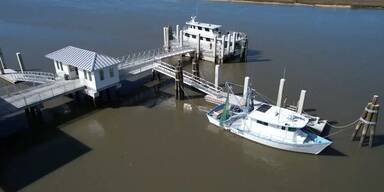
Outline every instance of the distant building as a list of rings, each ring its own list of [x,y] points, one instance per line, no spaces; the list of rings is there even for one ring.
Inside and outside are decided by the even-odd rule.
[[[91,51],[82,49],[76,47],[70,46],[66,47],[46,55],[47,58],[52,59],[55,67],[56,74],[60,77],[67,79],[79,79],[82,84],[86,86],[85,92],[92,97],[97,97],[99,92],[105,89],[115,86],[120,87],[119,81],[120,82],[118,69],[117,65],[120,61],[118,59],[108,56]]]

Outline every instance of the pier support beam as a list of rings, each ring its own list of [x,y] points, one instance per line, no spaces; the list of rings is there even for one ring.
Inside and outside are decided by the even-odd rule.
[[[247,95],[248,95],[249,81],[250,79],[247,75],[244,79],[243,95],[243,98],[246,103]]]
[[[20,52],[17,52],[16,54],[18,62],[20,69],[20,70],[23,74],[25,68],[24,65],[22,57]]]
[[[199,68],[199,60],[195,59],[197,58],[195,56],[192,60],[192,73],[194,77],[195,78],[196,78],[200,77]]]
[[[285,79],[281,79],[280,81],[278,93],[277,102],[276,106],[279,107],[281,107],[281,103],[283,92],[284,87]]]
[[[300,97],[298,103],[297,109],[297,113],[302,114],[303,110],[304,103],[306,92],[306,90],[301,90]]]
[[[179,59],[178,63],[175,68],[175,94],[176,100],[180,100],[184,99],[183,79],[183,73],[182,64],[180,60]]]
[[[6,66],[5,62],[1,48],[0,49],[0,74],[4,74],[5,72]]]
[[[220,65],[215,65],[215,79],[214,84],[215,82],[215,87],[218,88],[219,86],[219,75]]]
[[[373,145],[374,138],[376,125],[377,123],[379,110],[380,106],[378,103],[379,96],[378,95],[374,95],[371,101],[367,105],[361,117],[358,122],[352,135],[352,140],[354,140],[361,129],[362,133],[360,139],[360,146],[363,146],[367,134],[369,134],[369,146],[372,147]]]

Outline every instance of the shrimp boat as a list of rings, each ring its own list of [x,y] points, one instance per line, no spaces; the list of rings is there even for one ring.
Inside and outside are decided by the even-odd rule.
[[[215,125],[247,139],[272,147],[284,150],[298,152],[313,154],[318,154],[328,146],[332,144],[332,142],[322,137],[307,129],[308,126],[313,126],[314,122],[307,116],[295,111],[284,108],[279,106],[279,101],[277,106],[264,102],[255,100],[248,86],[248,93],[242,97],[243,101],[237,103],[229,102],[230,95],[228,90],[225,102],[226,103],[218,105],[209,111],[207,115],[209,122]],[[279,89],[279,97],[281,98],[280,92],[283,89]],[[299,101],[303,100],[301,96]]]

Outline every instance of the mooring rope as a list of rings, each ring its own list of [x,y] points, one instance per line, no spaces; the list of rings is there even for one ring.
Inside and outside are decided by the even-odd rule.
[[[360,119],[358,119],[350,123],[343,125],[339,126],[333,125],[327,122],[326,124],[331,127],[333,128],[340,129],[344,129],[349,127],[357,123]]]

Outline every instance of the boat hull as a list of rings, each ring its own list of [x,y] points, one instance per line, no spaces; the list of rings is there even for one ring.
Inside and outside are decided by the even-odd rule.
[[[221,128],[228,130],[233,133],[240,136],[258,143],[268,146],[288,151],[298,152],[305,153],[314,154],[318,154],[328,146],[332,143],[324,143],[302,144],[295,144],[280,142],[257,136],[246,131],[241,131],[241,130],[228,127],[225,127],[221,126],[219,120],[216,119],[208,115],[207,115],[209,122]]]

